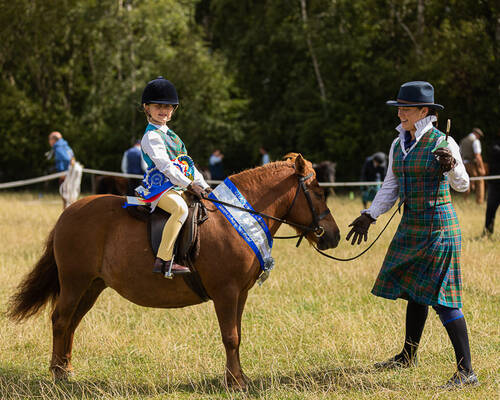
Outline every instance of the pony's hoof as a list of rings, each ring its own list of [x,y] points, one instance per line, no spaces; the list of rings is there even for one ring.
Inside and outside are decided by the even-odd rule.
[[[52,374],[54,381],[58,382],[62,382],[67,381],[73,376],[73,372],[72,369],[70,369],[60,366],[51,366],[50,370]]]
[[[248,390],[248,386],[249,380],[243,373],[241,376],[237,378],[233,376],[227,377],[226,375],[225,384],[226,388],[231,391],[240,392],[247,392]]]

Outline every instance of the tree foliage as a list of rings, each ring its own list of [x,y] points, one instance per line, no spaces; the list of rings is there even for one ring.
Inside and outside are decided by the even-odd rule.
[[[3,138],[0,150],[0,169],[5,177],[33,176],[47,168],[49,164],[41,162],[44,152],[48,150],[47,136],[50,131],[59,130],[70,143],[78,159],[90,167],[117,170],[120,164],[121,154],[130,144],[132,138],[141,136],[146,123],[140,109],[140,96],[145,83],[161,74],[176,83],[181,101],[181,106],[172,125],[184,139],[191,153],[203,157],[213,141],[217,140],[221,143],[241,140],[242,134],[237,121],[244,103],[236,98],[232,79],[225,69],[224,58],[206,46],[199,29],[193,20],[195,1],[155,0],[136,1],[114,0],[97,1],[27,0],[12,2],[1,0],[0,27],[2,40],[0,44],[1,85],[0,98],[1,109],[0,132]]]
[[[436,101],[447,107],[440,117],[442,127],[446,118],[453,119],[452,135],[458,139],[478,125],[491,137],[500,126],[500,6],[497,0],[144,0],[21,0],[14,2],[0,0],[0,135],[0,175],[2,180],[37,175],[50,165],[41,161],[47,148],[47,133],[59,129],[73,147],[78,158],[89,167],[117,170],[122,152],[128,147],[132,138],[141,136],[145,123],[139,104],[141,91],[147,81],[159,75],[172,79],[178,89],[182,105],[171,125],[185,141],[190,152],[202,165],[214,148],[220,148],[226,153],[225,164],[228,172],[254,165],[258,160],[258,148],[265,145],[275,159],[290,150],[299,151],[313,161],[328,159],[337,161],[339,178],[356,178],[363,158],[376,151],[387,151],[395,134],[396,114],[383,103],[395,97],[401,83],[411,80],[429,80],[436,88]]]
[[[441,117],[441,126],[446,118],[452,118],[454,138],[461,138],[476,125],[493,135],[499,128],[500,106],[500,7],[498,2],[490,0],[328,0],[243,0],[236,2],[229,0],[210,0],[201,3],[206,16],[208,10],[210,18],[206,24],[214,48],[222,50],[237,73],[237,84],[250,101],[249,114],[252,141],[267,145],[275,157],[289,150],[301,151],[312,160],[332,159],[339,162],[339,174],[345,177],[357,177],[361,160],[376,151],[387,151],[395,134],[393,128],[397,123],[394,110],[384,106],[384,102],[395,97],[401,83],[411,80],[428,80],[435,85],[437,101],[447,106]],[[313,67],[316,61],[322,80]]]

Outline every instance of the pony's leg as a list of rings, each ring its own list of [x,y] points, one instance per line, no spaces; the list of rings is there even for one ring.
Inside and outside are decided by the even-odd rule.
[[[94,281],[87,287],[80,285],[69,288],[62,288],[60,296],[57,301],[56,306],[52,315],[53,333],[53,348],[52,359],[50,365],[50,369],[55,379],[66,379],[72,370],[71,361],[71,355],[74,331],[86,312],[90,309],[105,286],[103,281],[99,279]]]
[[[223,342],[226,352],[226,367],[225,380],[228,387],[241,390],[246,390],[246,384],[244,380],[238,354],[239,343],[238,314],[239,294],[235,291],[228,290],[223,297],[214,298],[214,304],[219,323]]]
[[[241,292],[238,300],[237,319],[238,342],[237,351],[238,364],[239,362],[242,377],[245,383],[249,383],[249,380],[242,370],[241,365],[239,349],[241,341],[241,328],[242,316],[245,304],[246,304],[247,297],[248,295],[248,291]]]

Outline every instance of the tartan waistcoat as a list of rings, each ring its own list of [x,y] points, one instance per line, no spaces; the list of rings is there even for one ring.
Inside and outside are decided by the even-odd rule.
[[[149,123],[146,129],[144,135],[147,135],[149,131],[154,131],[160,135],[165,145],[166,151],[168,156],[170,160],[174,160],[176,158],[180,155],[187,154],[186,148],[184,144],[177,134],[169,128],[167,134],[153,125]],[[155,166],[154,162],[150,158],[144,151],[142,151],[143,157],[147,164],[149,169]]]
[[[393,172],[399,182],[400,190],[400,197],[405,199],[405,205],[413,211],[422,211],[433,208],[436,198],[437,184],[439,187],[436,204],[437,206],[451,202],[448,178],[444,174],[438,184],[438,178],[440,174],[440,166],[432,151],[435,148],[438,138],[445,135],[434,127],[424,134],[414,148],[404,158],[404,154],[401,148],[401,139],[397,142],[394,148],[393,159]]]

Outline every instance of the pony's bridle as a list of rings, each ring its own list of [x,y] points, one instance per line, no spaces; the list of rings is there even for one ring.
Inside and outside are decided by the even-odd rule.
[[[309,226],[302,226],[299,228],[298,224],[286,222],[290,225],[301,229],[301,234],[290,236],[280,236],[274,238],[281,239],[299,238],[299,239],[296,245],[297,248],[307,233],[313,232],[316,237],[319,238],[323,236],[325,232],[324,228],[319,224],[321,220],[331,213],[328,207],[325,211],[318,215],[312,203],[309,189],[306,185],[305,182],[313,176],[313,172],[305,176],[298,176],[298,185],[293,199],[285,215],[282,219],[285,221],[292,209],[301,190],[301,188],[304,194],[313,218],[312,224]]]
[[[212,202],[243,211],[266,218],[274,220],[281,223],[289,225],[298,229],[302,232],[298,235],[282,237],[273,237],[277,239],[299,238],[296,246],[299,246],[304,236],[311,232],[313,232],[318,239],[323,236],[325,232],[324,228],[318,223],[330,213],[328,207],[325,211],[318,215],[312,203],[308,187],[306,186],[305,182],[313,176],[313,172],[309,174],[305,176],[297,175],[298,179],[298,185],[293,199],[285,214],[282,218],[275,217],[264,213],[238,206],[222,201],[206,197],[204,199]],[[296,201],[301,190],[303,191],[313,218],[312,224],[308,226],[289,221],[286,219],[290,213]]]

